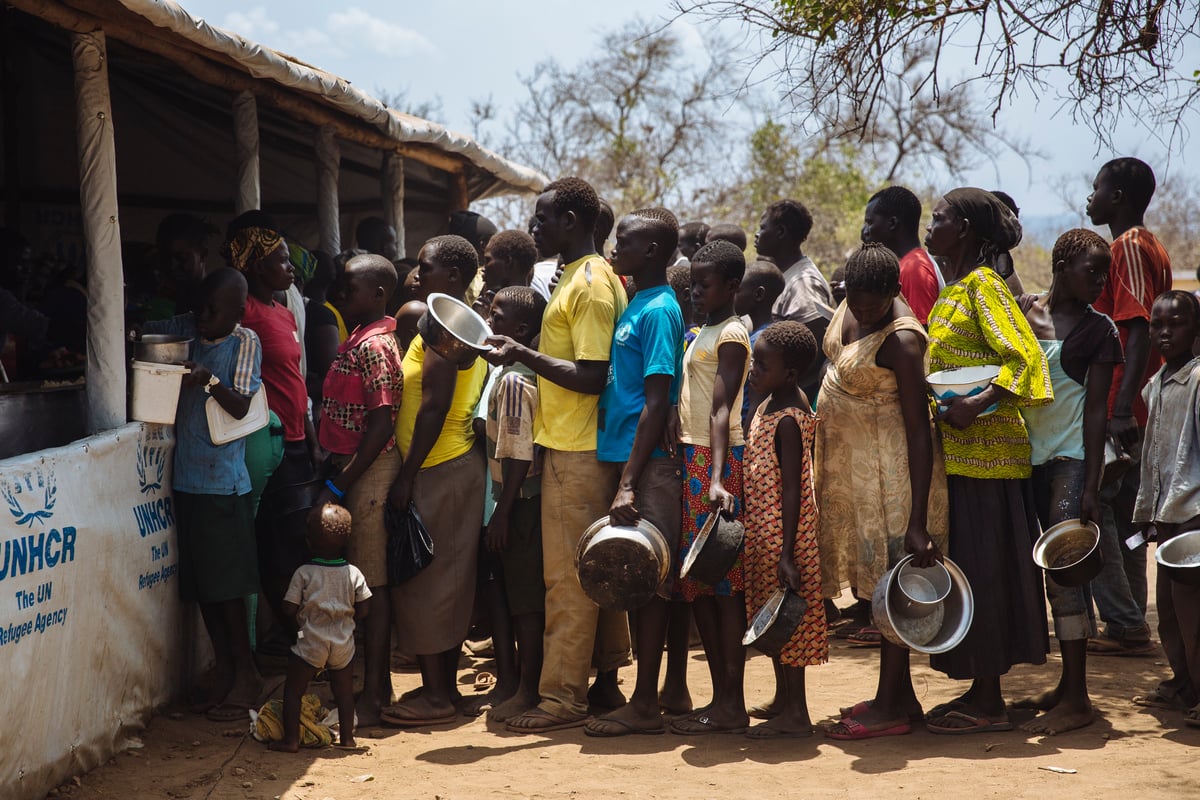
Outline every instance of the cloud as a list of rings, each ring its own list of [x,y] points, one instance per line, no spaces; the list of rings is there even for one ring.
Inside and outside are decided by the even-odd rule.
[[[352,7],[344,11],[332,13],[328,18],[328,28],[335,38],[351,43],[360,38],[369,48],[382,55],[393,57],[401,57],[418,53],[428,54],[436,51],[431,42],[415,30],[377,18],[358,8]]]
[[[342,58],[363,49],[388,58],[401,59],[420,54],[436,53],[436,47],[418,31],[377,17],[357,7],[331,13],[326,17],[324,26],[285,29],[269,15],[265,7],[256,5],[245,11],[232,12],[224,18],[222,28],[310,61],[323,57]]]

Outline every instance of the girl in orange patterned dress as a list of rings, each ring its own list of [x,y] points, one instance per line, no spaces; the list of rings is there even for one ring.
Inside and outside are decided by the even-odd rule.
[[[772,324],[757,338],[748,380],[756,391],[767,397],[751,422],[745,461],[745,540],[744,561],[747,619],[753,617],[775,591],[784,586],[804,599],[808,607],[804,618],[775,661],[777,716],[748,730],[750,738],[804,737],[813,733],[805,695],[805,666],[823,664],[829,657],[817,540],[818,520],[813,483],[812,451],[818,422],[797,382],[815,357],[817,348],[813,335],[804,324],[789,321]]]

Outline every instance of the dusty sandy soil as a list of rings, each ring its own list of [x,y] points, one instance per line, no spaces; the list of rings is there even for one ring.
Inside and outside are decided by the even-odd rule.
[[[1030,736],[1019,731],[954,737],[935,736],[918,727],[910,736],[842,743],[819,735],[807,740],[752,742],[741,736],[682,737],[670,734],[593,740],[578,729],[542,735],[514,735],[481,719],[460,717],[456,724],[416,731],[382,728],[359,733],[371,750],[363,755],[329,749],[290,755],[274,753],[243,734],[245,726],[221,725],[168,707],[142,732],[143,749],[128,751],[51,795],[81,800],[108,798],[189,798],[193,800],[354,800],[358,798],[469,800],[476,798],[550,798],[845,797],[1137,797],[1194,796],[1199,782],[1200,729],[1183,727],[1180,714],[1143,709],[1130,703],[1131,696],[1151,688],[1167,670],[1162,652],[1146,658],[1093,658],[1090,665],[1091,691],[1101,717],[1090,727],[1054,737]],[[873,695],[877,650],[853,648],[835,639],[829,665],[808,669],[808,698],[814,721],[831,718],[839,706]],[[1044,667],[1018,667],[1004,682],[1010,699],[1047,688],[1056,680],[1060,664],[1056,650]],[[952,697],[963,687],[928,669],[927,660],[914,658],[914,684],[926,708]],[[755,653],[746,665],[748,703],[767,701],[772,692],[770,660]],[[691,652],[689,677],[698,704],[707,698],[708,680],[701,650]],[[392,678],[398,693],[418,684],[416,673],[396,672]],[[475,671],[489,664],[478,661],[459,673],[468,694]],[[632,690],[633,670],[623,670],[625,692]],[[1077,770],[1073,775],[1041,769],[1052,766]],[[1028,719],[1032,712],[1015,712],[1015,723]]]

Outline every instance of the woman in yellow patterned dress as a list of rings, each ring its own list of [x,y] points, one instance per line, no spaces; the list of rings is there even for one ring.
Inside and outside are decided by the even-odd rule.
[[[746,735],[756,739],[811,736],[813,730],[807,706],[805,688],[805,667],[824,663],[828,657],[826,622],[820,590],[820,569],[817,542],[817,506],[814,495],[812,454],[818,419],[809,411],[810,403],[798,386],[798,380],[818,353],[815,340],[805,324],[778,321],[764,330],[755,344],[749,381],[756,391],[767,397],[751,422],[745,461],[745,535],[744,568],[747,618],[751,619],[777,589],[787,587],[806,601],[806,612],[797,628],[774,662],[777,684],[774,717],[750,729]]]
[[[936,415],[947,476],[950,527],[949,556],[962,569],[974,592],[974,622],[962,643],[948,653],[932,656],[930,665],[954,679],[971,679],[971,687],[956,699],[933,709],[926,717],[929,731],[948,735],[1012,729],[1001,690],[1001,677],[1016,663],[1044,664],[1049,645],[1042,576],[1030,556],[1039,529],[1031,484],[1031,448],[1020,409],[1053,403],[1053,391],[1045,356],[1011,292],[992,266],[1020,241],[1021,227],[1012,211],[991,193],[975,188],[960,188],[947,193],[934,209],[925,242],[930,253],[941,260],[947,283],[930,313],[928,370],[934,372],[956,367],[997,365],[1000,373],[981,394],[945,401],[946,409]],[[996,411],[984,414],[995,403]]]
[[[929,566],[939,557],[946,543],[947,511],[944,470],[935,448],[924,374],[925,332],[901,296],[899,261],[891,251],[879,244],[866,244],[849,258],[845,270],[846,301],[838,308],[823,341],[829,364],[816,407],[823,422],[817,438],[817,495],[821,514],[820,537],[823,596],[836,597],[848,583],[860,597],[869,600],[880,578],[908,552],[918,566]],[[875,698],[842,709],[842,720],[827,733],[834,739],[856,739],[909,733],[912,719],[921,719],[921,707],[911,684],[908,649],[881,640],[879,681]]]

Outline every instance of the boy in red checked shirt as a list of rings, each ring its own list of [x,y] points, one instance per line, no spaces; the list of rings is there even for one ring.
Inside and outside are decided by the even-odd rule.
[[[389,659],[391,616],[388,600],[386,565],[386,537],[383,516],[388,491],[402,464],[393,433],[402,393],[402,351],[395,335],[396,321],[386,314],[387,303],[397,285],[397,274],[391,262],[381,256],[368,254],[350,259],[344,272],[345,297],[341,309],[348,326],[354,326],[349,337],[340,347],[325,379],[318,437],[322,447],[331,453],[327,462],[334,470],[313,506],[317,510],[330,501],[343,505],[352,513],[352,534],[347,554],[348,560],[362,572],[371,591],[365,623],[364,688],[356,704],[359,726],[380,724],[380,707],[391,702]]]
[[[1109,398],[1108,435],[1130,453],[1138,453],[1147,418],[1140,392],[1162,364],[1161,356],[1151,351],[1148,329],[1154,299],[1172,287],[1172,272],[1169,256],[1157,238],[1144,227],[1144,215],[1156,187],[1154,172],[1148,165],[1136,158],[1119,158],[1105,163],[1095,178],[1086,211],[1094,226],[1107,225],[1113,238],[1111,268],[1107,284],[1092,308],[1111,317],[1117,327],[1126,362],[1115,366]],[[1131,521],[1139,484],[1139,469],[1130,469],[1120,481],[1102,491],[1101,545],[1106,565],[1092,583],[1092,592],[1106,627],[1103,635],[1089,640],[1088,652],[1101,655],[1147,655],[1156,652],[1145,619],[1147,598],[1146,547],[1142,543],[1131,549],[1121,544],[1136,531]]]

